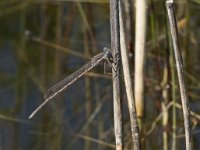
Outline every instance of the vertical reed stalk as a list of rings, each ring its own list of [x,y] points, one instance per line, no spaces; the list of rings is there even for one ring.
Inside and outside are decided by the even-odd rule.
[[[96,49],[96,44],[97,46],[96,42],[95,37],[93,33],[92,29],[88,20],[82,6],[80,2],[76,2],[76,3],[78,7],[78,9],[83,20],[85,26],[88,31],[88,33],[90,37],[93,47],[94,45],[93,49],[97,50]]]
[[[62,36],[62,6],[61,2],[57,2],[58,5],[57,8],[58,6],[57,11],[56,26],[56,44],[58,45],[62,45],[62,41],[61,43],[62,39],[61,40]],[[58,49],[56,49],[55,54],[55,75],[54,73],[55,80],[58,80],[59,77],[61,72],[61,64],[62,52]]]
[[[85,78],[85,91],[86,107],[85,105],[86,113],[86,118],[88,119],[90,117],[92,110],[92,104],[91,97],[92,99],[91,92],[91,85],[90,78]],[[86,26],[84,26],[84,44],[85,56],[90,57],[89,46],[88,36],[88,32],[86,31],[88,31]],[[88,150],[92,149],[91,148],[91,142],[89,140],[85,140],[85,148],[83,149]],[[86,130],[85,132],[86,136],[90,137],[91,135],[91,129],[92,131],[90,124],[89,126]],[[83,13],[87,13],[87,9],[86,11],[83,11]],[[89,7],[85,7],[86,9]]]
[[[15,116],[20,113],[20,110],[23,109],[22,105],[24,102],[26,95],[27,90],[26,81],[26,65],[27,59],[26,61],[27,55],[25,50],[26,48],[26,42],[25,38],[24,33],[26,29],[26,9],[22,9],[20,12],[20,34],[19,47],[17,50],[18,66],[19,64],[18,68],[16,77],[17,77],[15,81],[16,81],[15,85],[16,85],[15,89],[16,93],[15,102],[15,106],[13,110],[12,109],[12,114]],[[19,124],[15,123],[13,127],[14,129],[14,135],[13,140],[10,145],[10,148],[13,149],[18,149],[20,142],[18,136],[20,133],[20,128]]]
[[[166,60],[170,62],[168,62],[169,68],[168,66],[169,78],[169,82],[168,84],[170,85],[169,98],[170,99],[171,99],[173,104],[172,107],[172,115],[171,113],[172,117],[172,144],[171,148],[172,150],[176,150],[176,127],[177,129],[176,124],[177,120],[176,116],[177,118],[176,109],[176,89],[175,72],[175,64],[173,54],[172,40],[171,42],[170,37],[170,33],[168,32],[169,28],[168,24],[167,26],[168,21],[166,16],[165,23],[166,21],[166,35],[167,39],[166,37],[167,49],[168,49],[167,52],[168,58]]]
[[[167,130],[168,120],[168,116],[169,116],[167,107],[168,101],[168,67],[167,62],[164,67],[163,76],[163,80],[161,84],[162,88],[162,93],[163,101],[161,103],[163,114],[162,122],[163,126],[163,150],[168,150],[168,135]]]
[[[40,17],[41,17],[40,24],[40,36],[39,34],[40,39],[45,40],[47,32],[48,23],[47,16],[46,12],[47,8],[46,0],[41,0],[44,2],[41,4]],[[40,48],[41,49],[40,56],[40,77],[41,83],[44,87],[45,86],[47,79],[45,69],[46,71],[47,65],[47,59],[46,55],[47,51],[45,46],[42,44]]]
[[[47,80],[47,70],[46,72],[47,64],[47,51],[46,47],[42,44],[40,46],[40,56],[39,60],[40,64],[39,68],[40,76],[39,78],[43,87],[46,87]],[[43,3],[41,4],[40,13],[40,36],[39,34],[40,39],[45,40],[47,36],[48,21],[47,16],[48,16],[47,11],[47,5],[46,0],[42,0]],[[47,119],[48,114],[46,112],[42,117],[42,122],[40,123],[45,124],[47,121],[48,123],[49,124],[41,128],[40,132],[48,131],[51,125],[51,121]],[[34,146],[34,149],[44,149],[46,148],[46,144],[42,143],[40,143],[36,146]],[[48,143],[48,139],[50,139],[45,137],[47,136],[43,136],[38,139],[40,140],[45,139],[45,143]]]
[[[136,10],[136,22],[135,33],[136,31],[135,40],[135,70],[134,89],[135,97],[137,114],[139,121],[139,125],[141,130],[142,124],[142,119],[144,115],[144,74],[144,52],[145,46],[146,28],[146,0],[136,0],[136,6],[135,4]]]
[[[104,118],[103,114],[101,111],[98,115],[98,139],[101,140],[104,134],[104,122],[105,122],[103,118]],[[95,96],[97,105],[100,105],[103,101],[101,97],[100,86],[99,82],[96,82],[95,85]],[[102,150],[104,146],[101,144],[99,144],[97,149],[100,150]]]
[[[168,111],[166,107],[166,105],[163,101],[161,104],[162,106],[163,116],[162,120],[163,128],[163,150],[168,150],[168,136],[166,128],[167,127],[168,119]]]
[[[131,0],[124,0],[124,8],[125,16],[126,20],[124,20],[125,24],[124,23],[125,30],[124,28],[125,32],[126,42],[128,51],[131,55],[132,56],[133,56],[133,47],[134,33],[133,33],[134,28],[133,21],[134,23],[133,16],[133,1]],[[133,62],[134,58],[132,57],[131,58],[131,62],[134,63],[134,60]],[[131,68],[133,67],[131,66],[130,66]],[[123,1],[122,4],[123,6]]]
[[[125,34],[123,21],[122,6],[120,0],[119,3],[119,11],[120,29],[120,42],[121,54],[122,60],[123,72],[125,83],[126,92],[127,96],[129,112],[131,125],[132,137],[133,138],[134,150],[139,150],[141,149],[141,145],[139,137],[139,129],[138,125],[137,116],[136,110],[135,103],[133,95],[133,92],[132,83],[129,64],[128,53],[127,49],[126,44]]]
[[[63,130],[62,124],[63,116],[63,101],[58,101],[56,104],[55,111],[57,112],[56,115],[55,122],[57,122],[57,126],[55,128],[55,136],[53,142],[54,140],[54,149],[61,149],[62,142]],[[58,45],[62,45],[62,23],[63,11],[63,7],[61,2],[57,2],[57,8],[56,25],[56,44]],[[62,56],[62,52],[58,49],[56,49],[55,53],[54,70],[54,80],[57,81],[62,72],[61,70]],[[56,98],[58,99],[62,99],[62,97],[64,96],[60,95]]]
[[[185,62],[187,62],[185,67],[187,71],[187,72],[191,72],[193,70],[190,70],[194,67],[191,66],[192,62],[191,59],[193,59],[192,54],[191,56],[189,45],[190,47],[190,39],[191,35],[189,34],[191,34],[190,29],[190,24],[192,20],[190,18],[190,2],[188,1],[186,1],[185,7],[184,11],[185,10],[186,26],[186,34],[184,38],[184,50]],[[187,79],[186,82],[187,84]]]
[[[181,51],[179,42],[177,25],[175,13],[174,9],[174,5],[173,0],[167,0],[166,3],[170,28],[172,40],[174,50],[176,66],[178,77],[180,91],[182,104],[183,110],[184,121],[185,131],[186,146],[186,150],[192,150],[192,140],[191,135],[190,118],[189,109],[187,93],[186,94],[186,89],[184,75],[183,61],[182,60]]]
[[[177,126],[176,125],[177,119],[176,115],[177,117],[176,112],[176,88],[175,73],[175,68],[174,64],[175,64],[173,56],[173,51],[171,45],[170,47],[170,58],[171,74],[171,83],[172,99],[173,103],[172,114],[172,150],[176,150],[176,130]]]
[[[113,86],[113,100],[114,118],[114,126],[115,134],[116,146],[116,150],[122,150],[123,148],[123,139],[122,120],[122,107],[120,81],[120,44],[119,17],[119,9],[118,5],[119,1],[117,0],[110,0],[110,15],[111,33],[111,47],[113,55],[113,66],[112,70]]]

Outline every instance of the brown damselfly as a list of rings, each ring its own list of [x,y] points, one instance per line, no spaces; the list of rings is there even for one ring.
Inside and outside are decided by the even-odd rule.
[[[33,117],[39,110],[53,98],[62,92],[68,87],[76,81],[86,73],[91,70],[95,67],[101,62],[104,60],[108,60],[109,64],[112,59],[112,55],[111,50],[105,47],[103,51],[103,52],[100,53],[94,56],[89,62],[84,65],[79,69],[67,77],[56,84],[47,91],[44,95],[44,102],[40,105],[33,111],[29,117],[29,119]]]

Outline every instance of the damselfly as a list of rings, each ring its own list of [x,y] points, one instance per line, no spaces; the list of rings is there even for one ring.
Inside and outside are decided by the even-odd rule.
[[[53,98],[57,95],[63,91],[72,84],[76,81],[82,76],[86,73],[91,70],[98,65],[101,61],[106,60],[110,63],[112,59],[112,55],[111,50],[105,47],[102,53],[100,53],[96,55],[87,63],[78,70],[73,73],[67,77],[56,84],[47,91],[44,96],[44,102],[40,105],[33,111],[29,117],[29,119],[33,117],[41,108]]]

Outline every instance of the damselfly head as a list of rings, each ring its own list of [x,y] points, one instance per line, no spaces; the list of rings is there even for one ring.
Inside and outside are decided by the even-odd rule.
[[[106,47],[103,49],[104,54],[105,53],[107,57],[107,59],[112,60],[112,53],[110,49]],[[112,62],[112,61],[111,60],[111,62]]]
[[[106,54],[111,54],[111,50],[109,48],[105,47],[104,46],[103,52]]]

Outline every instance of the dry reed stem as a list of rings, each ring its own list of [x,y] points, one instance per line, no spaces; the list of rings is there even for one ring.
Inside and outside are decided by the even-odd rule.
[[[122,107],[121,98],[120,71],[120,39],[119,34],[120,36],[119,25],[119,9],[118,5],[119,1],[117,0],[110,0],[110,15],[111,33],[111,47],[113,55],[113,65],[112,69],[113,83],[113,101],[114,119],[114,126],[116,145],[116,150],[121,150],[123,149],[123,145],[122,120]]]
[[[135,73],[134,90],[136,104],[137,116],[139,117],[143,117],[144,109],[144,78],[144,54],[145,46],[146,28],[146,0],[136,0],[136,24],[135,33],[136,31],[135,38]]]
[[[134,150],[139,150],[141,149],[141,145],[139,137],[139,131],[137,117],[135,103],[133,93],[132,83],[131,78],[130,70],[128,56],[127,48],[126,46],[125,33],[124,29],[122,9],[121,2],[119,2],[119,11],[120,29],[120,38],[121,54],[123,70],[123,72],[125,83],[125,87],[127,96],[129,112],[131,125],[132,139],[133,137]]]
[[[167,0],[166,3],[167,10],[170,27],[171,34],[175,57],[177,73],[178,74],[178,78],[180,90],[181,99],[183,108],[184,123],[185,129],[186,148],[186,150],[192,150],[192,140],[191,135],[190,118],[189,109],[187,93],[186,92],[186,88],[184,76],[184,72],[183,63],[182,59],[180,46],[179,42],[177,25],[175,13],[174,8],[174,4],[172,0]]]

